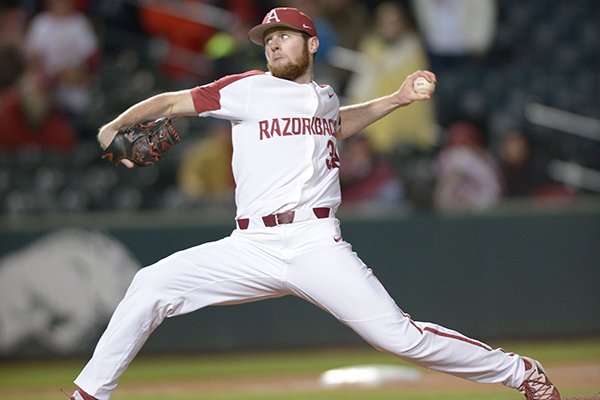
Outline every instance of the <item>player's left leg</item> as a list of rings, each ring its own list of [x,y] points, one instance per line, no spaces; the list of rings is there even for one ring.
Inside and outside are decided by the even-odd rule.
[[[307,246],[297,246],[299,250],[291,261],[286,276],[290,291],[326,310],[354,330],[373,346],[383,351],[389,352],[418,365],[482,383],[500,383],[517,388],[522,384],[525,376],[525,364],[520,357],[486,345],[452,330],[434,324],[414,321],[399,308],[373,273],[359,258],[344,241],[336,242],[340,230],[332,222],[318,221],[303,231],[301,236],[313,238],[314,246],[309,252]]]

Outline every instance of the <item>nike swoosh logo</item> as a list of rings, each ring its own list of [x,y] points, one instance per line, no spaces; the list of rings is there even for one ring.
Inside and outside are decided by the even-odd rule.
[[[332,93],[330,93],[328,94],[329,98],[331,98],[335,95]]]
[[[342,239],[342,237],[340,236],[334,236],[333,238],[335,242],[340,242]]]
[[[302,28],[308,29],[312,29],[312,27],[305,24],[301,25],[304,27]]]

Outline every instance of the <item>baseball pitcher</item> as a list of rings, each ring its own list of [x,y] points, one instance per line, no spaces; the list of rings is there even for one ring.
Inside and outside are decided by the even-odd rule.
[[[500,383],[523,392],[527,400],[560,400],[559,393],[537,361],[498,349],[433,323],[415,321],[397,305],[370,269],[343,239],[336,213],[341,200],[339,178],[340,159],[337,150],[337,142],[355,134],[372,123],[399,108],[431,98],[431,91],[414,89],[414,81],[421,77],[435,85],[436,76],[428,71],[418,71],[408,76],[396,93],[364,103],[343,107],[331,86],[316,83],[313,78],[313,61],[320,44],[312,18],[294,8],[275,8],[266,15],[261,23],[249,31],[249,40],[264,47],[268,71],[252,71],[224,77],[212,83],[184,90],[159,94],[137,103],[99,130],[98,139],[110,160],[129,167],[149,165],[159,160],[180,139],[164,117],[199,116],[231,121],[233,149],[232,165],[236,186],[236,226],[229,237],[180,251],[140,270],[134,278],[124,298],[116,309],[90,360],[75,381],[78,388],[71,398],[77,400],[108,400],[117,386],[120,377],[153,331],[166,318],[184,314],[212,305],[236,304],[289,295],[297,296],[325,310],[377,348],[424,367],[482,383]],[[149,121],[162,121],[156,130]]]

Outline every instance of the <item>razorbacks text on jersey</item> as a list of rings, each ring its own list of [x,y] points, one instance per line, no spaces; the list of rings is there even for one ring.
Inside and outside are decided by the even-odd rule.
[[[336,148],[336,138],[339,127],[339,100],[333,89],[327,85],[321,86],[314,82],[303,84],[275,77],[263,71],[250,71],[245,73],[224,77],[212,83],[191,89],[196,110],[200,116],[230,120],[232,124],[233,157],[232,164],[236,187],[237,218],[266,215],[288,210],[326,207],[335,211],[341,200],[338,175],[340,163]]]

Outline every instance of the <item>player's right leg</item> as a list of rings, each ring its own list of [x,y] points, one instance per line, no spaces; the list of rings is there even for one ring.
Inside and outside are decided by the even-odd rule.
[[[242,303],[286,294],[281,290],[282,269],[276,257],[267,257],[270,244],[277,239],[267,234],[255,233],[251,236],[235,233],[231,236],[215,242],[208,243],[178,252],[152,265],[142,269],[135,276],[125,296],[116,309],[90,360],[76,379],[75,384],[89,395],[100,400],[106,400],[110,398],[122,374],[154,330],[165,318],[188,313],[208,305]]]

